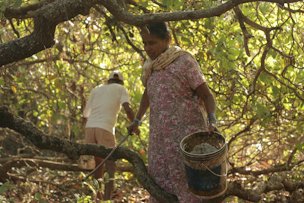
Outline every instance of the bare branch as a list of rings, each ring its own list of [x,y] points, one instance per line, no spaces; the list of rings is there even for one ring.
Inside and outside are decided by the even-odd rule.
[[[30,18],[29,13],[31,12],[39,9],[45,5],[54,1],[55,0],[46,0],[37,3],[22,7],[18,8],[7,8],[4,13],[4,16],[8,19],[16,18],[21,19],[23,19]]]
[[[231,0],[224,3],[218,6],[211,8],[202,10],[188,11],[167,12],[150,14],[138,15],[133,15],[124,10],[118,3],[117,0],[103,0],[99,2],[105,7],[119,20],[132,25],[139,26],[150,22],[165,21],[191,20],[206,18],[214,17],[219,16],[228,11],[241,4],[252,2],[260,2],[260,0],[252,1],[254,0]],[[263,2],[268,2],[282,4],[287,3],[300,2],[300,0],[263,0]]]
[[[250,56],[250,52],[248,46],[248,42],[251,37],[253,37],[248,31],[244,23],[244,15],[242,13],[241,9],[239,7],[235,7],[234,10],[236,14],[236,16],[238,19],[241,29],[243,33],[244,39],[244,46],[247,56]]]

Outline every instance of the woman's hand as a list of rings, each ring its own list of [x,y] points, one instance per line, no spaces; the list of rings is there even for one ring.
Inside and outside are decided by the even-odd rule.
[[[139,109],[136,115],[136,116],[130,125],[127,127],[129,135],[134,133],[138,135],[140,134],[140,131],[138,127],[140,126],[142,122],[141,119],[144,115],[149,106],[149,99],[147,94],[147,90],[146,88],[142,96]]]
[[[218,130],[215,123],[209,123],[208,125],[208,129],[209,133],[218,132]]]
[[[138,135],[140,134],[140,131],[138,127],[139,127],[139,123],[138,122],[134,122],[134,121],[126,128],[128,129],[128,133],[131,135],[134,133]]]

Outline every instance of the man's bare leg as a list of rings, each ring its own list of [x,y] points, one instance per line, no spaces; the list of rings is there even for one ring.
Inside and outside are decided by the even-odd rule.
[[[115,166],[115,162],[113,161],[106,161],[106,170],[109,175],[110,180],[106,180],[107,182],[105,184],[104,196],[104,200],[109,200],[111,199],[114,188],[114,182]]]
[[[102,166],[100,167],[99,168],[99,169],[95,171],[94,176],[96,180],[97,178],[97,180],[101,178],[103,178],[105,172],[105,168],[106,167]],[[95,157],[95,167],[97,167],[103,160],[103,159],[99,157]],[[103,199],[103,195],[101,191],[97,191],[97,197],[100,201],[101,200]]]

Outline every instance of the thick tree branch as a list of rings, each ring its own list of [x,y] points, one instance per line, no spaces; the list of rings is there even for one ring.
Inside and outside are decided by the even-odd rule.
[[[4,13],[4,16],[8,19],[16,18],[21,19],[23,19],[30,18],[29,13],[32,11],[38,10],[40,8],[49,3],[55,1],[53,0],[45,0],[47,1],[42,1],[37,3],[22,7],[18,8],[7,8]]]
[[[34,18],[35,29],[32,34],[24,37],[4,44],[0,44],[0,66],[6,64],[26,58],[32,56],[32,55],[52,46],[54,44],[54,40],[55,25],[50,23],[47,19],[40,18]]]
[[[286,164],[276,165],[270,168],[269,168],[262,170],[252,171],[254,170],[247,170],[243,167],[239,168],[232,168],[230,171],[230,173],[238,173],[244,175],[251,175],[256,176],[268,174],[278,172],[290,171],[291,170],[295,167],[300,165],[304,163],[304,160],[302,160],[288,165]]]
[[[261,0],[231,0],[227,2],[215,7],[202,10],[188,11],[167,12],[159,13],[148,14],[138,15],[134,15],[128,12],[122,8],[116,0],[101,0],[100,3],[110,11],[117,19],[126,23],[138,26],[151,22],[160,21],[167,21],[190,20],[207,18],[219,16],[228,11],[241,4],[252,2],[262,2]],[[263,0],[263,2],[278,3],[282,5],[286,3],[300,2],[300,0]]]
[[[102,146],[88,144],[88,145],[74,143],[54,137],[48,136],[34,126],[29,122],[26,121],[19,117],[14,116],[7,108],[2,106],[0,109],[0,127],[6,127],[18,132],[32,142],[37,147],[63,153],[72,158],[77,158],[81,155],[97,155],[102,157],[106,157],[110,153],[111,149],[108,149]],[[149,193],[161,202],[178,202],[175,196],[166,192],[160,188],[148,174],[145,165],[139,156],[135,153],[126,148],[120,147],[112,155],[111,159],[115,160],[120,159],[126,159],[133,165],[134,173],[141,184]],[[228,185],[228,189],[223,199],[229,196],[237,196],[243,199],[255,202],[259,201],[263,195],[260,194],[274,190],[288,188],[288,192],[293,192],[299,188],[303,188],[304,184],[303,182],[293,183],[285,179],[281,179],[283,180],[274,186],[272,179],[268,182],[262,183],[266,186],[258,191],[244,189],[238,182],[230,182]],[[236,171],[231,172],[244,172],[240,169]],[[272,170],[267,172],[273,172]]]
[[[78,14],[87,15],[91,7],[96,4],[102,4],[117,19],[123,22],[137,26],[154,21],[166,21],[191,20],[219,16],[228,11],[241,4],[252,2],[259,2],[255,0],[230,0],[225,3],[215,7],[203,10],[191,11],[168,12],[151,14],[135,15],[132,14],[118,4],[116,0],[99,0],[101,1],[93,0],[58,0],[48,4],[39,4],[33,7],[25,9],[19,11],[15,10],[9,10],[5,12],[8,18],[17,18],[33,17],[35,20],[35,29],[33,33],[23,38],[19,39],[0,45],[0,67],[7,64],[32,56],[32,55],[50,47],[54,45],[53,39],[56,26],[60,23],[71,19],[78,15]],[[302,0],[264,0],[264,2],[278,3],[278,4],[283,5],[286,3],[300,2]]]
[[[66,154],[69,157],[73,159],[78,159],[80,155],[97,155],[101,157],[106,157],[112,150],[102,146],[87,144],[88,145],[74,143],[54,137],[48,136],[38,129],[31,123],[26,121],[19,117],[14,116],[7,108],[2,106],[0,109],[0,127],[4,128],[8,128],[12,129],[25,137],[33,143],[33,144],[41,149],[46,149]],[[141,184],[151,195],[157,199],[162,202],[177,202],[177,198],[173,195],[162,190],[149,175],[143,161],[136,153],[125,148],[119,147],[113,154],[110,158],[114,160],[121,159],[125,159],[129,161],[134,167],[134,173]]]
[[[19,39],[6,43],[0,45],[0,66],[14,62],[31,56],[54,45],[54,35],[56,26],[60,23],[70,19],[80,14],[88,15],[90,8],[94,5],[95,1],[94,0],[88,1],[76,0],[78,1],[70,0],[64,1],[56,1],[51,3],[38,8],[40,9],[31,12],[31,16],[34,17],[34,31],[29,35]]]
[[[4,181],[3,182],[7,179],[9,179],[9,175],[6,173],[14,167],[16,167],[14,168],[26,166],[35,167],[39,168],[40,167],[49,168],[49,169],[65,171],[84,172],[90,172],[92,169],[81,168],[78,164],[74,164],[68,163],[49,160],[46,159],[46,157],[40,158],[32,157],[34,158],[26,158],[15,156],[12,157],[0,158],[0,164],[2,165],[0,171],[0,181]],[[121,172],[133,172],[133,167],[124,165],[125,166],[120,165],[116,167],[116,171]]]

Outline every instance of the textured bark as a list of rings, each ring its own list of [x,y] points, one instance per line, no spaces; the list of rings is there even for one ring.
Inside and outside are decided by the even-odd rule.
[[[23,119],[12,114],[7,107],[1,106],[0,109],[0,127],[5,128],[9,128],[17,132],[30,141],[36,146],[41,149],[46,149],[63,153],[72,159],[78,159],[80,155],[95,155],[105,157],[112,151],[102,146],[83,144],[79,144],[75,143],[55,137],[48,136],[38,129],[31,123]],[[244,189],[240,183],[236,181],[228,183],[228,188],[226,193],[220,198],[223,200],[227,197],[232,196],[236,196],[242,199],[253,202],[257,202],[261,200],[263,194],[270,191],[281,190],[285,190],[292,193],[293,202],[301,202],[303,199],[298,199],[296,195],[304,189],[304,181],[294,182],[285,177],[277,176],[274,175],[270,176],[269,180],[262,183],[258,189],[252,190]],[[126,159],[133,165],[133,172],[142,186],[154,197],[161,202],[178,202],[176,196],[168,193],[161,189],[149,175],[142,159],[134,152],[126,148],[120,147],[112,154],[111,159],[115,160],[120,159]],[[3,170],[0,170],[0,174],[3,175]],[[48,164],[44,163],[46,165],[50,165]]]
[[[48,20],[40,18],[34,19],[35,29],[33,33],[29,35],[14,41],[9,42],[5,44],[0,44],[0,66],[9,63],[23,59],[31,56],[54,45],[54,40],[55,25],[49,22]]]
[[[67,140],[60,139],[56,137],[47,136],[43,132],[38,129],[31,123],[21,118],[14,115],[5,107],[0,107],[0,127],[5,128],[9,128],[19,133],[25,137],[29,140],[36,146],[41,149],[46,149],[66,154],[70,158],[75,160],[79,158],[80,155],[96,155],[102,157],[106,157],[112,150],[101,146],[86,144],[81,144],[73,143]],[[173,195],[166,192],[156,184],[154,180],[150,177],[144,164],[144,163],[138,154],[126,148],[120,147],[113,153],[110,159],[116,160],[119,159],[126,159],[133,165],[134,169],[134,173],[138,180],[141,184],[150,194],[161,202],[166,202],[170,203],[177,202],[177,197]]]
[[[52,47],[54,44],[54,35],[56,27],[59,23],[66,21],[73,18],[79,14],[88,15],[90,9],[95,3],[95,1],[91,0],[84,1],[80,0],[66,0],[62,1],[55,1],[51,3],[47,4],[40,4],[35,7],[31,7],[31,9],[38,9],[36,10],[31,10],[7,9],[5,12],[5,16],[10,19],[11,18],[34,18],[34,28],[33,32],[29,35],[4,44],[0,44],[0,66],[21,60],[48,48]]]
[[[80,168],[78,164],[66,163],[55,161],[38,158],[32,157],[34,158],[27,158],[15,156],[15,157],[0,158],[0,164],[2,165],[0,169],[0,181],[4,182],[7,179],[9,179],[9,175],[6,173],[10,171],[12,167],[18,168],[19,167],[27,166],[34,167],[41,167],[48,168],[54,170],[68,171],[81,172],[89,172],[93,169]],[[134,171],[133,167],[129,166],[123,166],[119,165],[115,168],[117,172],[130,172],[134,173]]]
[[[169,21],[190,20],[207,18],[219,16],[241,4],[252,2],[257,2],[257,0],[231,0],[212,8],[193,11],[182,11],[135,15],[125,10],[117,0],[55,0],[57,1],[47,0],[34,5],[32,5],[26,8],[12,9],[6,9],[5,16],[8,19],[14,18],[18,19],[33,18],[35,23],[34,31],[29,35],[19,39],[14,40],[8,43],[0,44],[0,67],[4,65],[24,59],[33,55],[34,54],[51,47],[54,45],[54,33],[57,25],[62,22],[69,20],[80,14],[88,16],[90,8],[97,4],[99,4],[103,6],[118,20],[132,25],[139,26],[149,22],[162,21]],[[281,4],[299,2],[303,0],[263,0],[266,2],[276,3]]]

